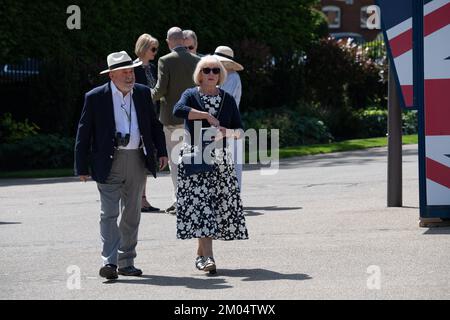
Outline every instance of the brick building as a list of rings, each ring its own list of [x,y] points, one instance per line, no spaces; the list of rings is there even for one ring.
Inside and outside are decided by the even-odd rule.
[[[329,25],[329,30],[331,34],[339,35],[348,34],[354,34],[356,40],[369,41],[373,41],[380,32],[381,31],[376,29],[372,30],[367,27],[367,20],[368,16],[367,11],[367,7],[375,4],[375,0],[321,0],[321,11],[327,16]]]

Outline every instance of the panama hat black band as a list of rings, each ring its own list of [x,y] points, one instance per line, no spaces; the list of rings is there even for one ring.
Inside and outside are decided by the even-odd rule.
[[[214,55],[219,61],[223,63],[223,64],[227,70],[241,71],[245,69],[242,65],[235,61],[234,56],[234,52],[230,47],[224,46],[220,46],[215,49]]]
[[[125,51],[120,51],[122,52],[116,52],[111,54],[107,57],[108,69],[101,72],[99,74],[103,74],[122,69],[134,68],[138,66],[142,65],[142,61],[137,61],[133,62],[131,58]]]
[[[221,53],[217,52],[216,52],[213,54],[219,56],[235,61],[234,58],[234,57]]]
[[[124,62],[112,65],[109,67],[110,71],[113,71],[115,69],[127,66],[133,66],[133,62],[131,61],[126,61],[128,62]]]

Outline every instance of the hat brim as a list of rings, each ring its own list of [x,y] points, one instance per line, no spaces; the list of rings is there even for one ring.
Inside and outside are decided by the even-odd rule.
[[[214,55],[216,58],[224,64],[224,66],[228,66],[235,71],[240,71],[244,70],[244,67],[240,64],[235,61],[232,60],[222,56]]]
[[[115,71],[125,69],[135,68],[142,65],[143,62],[141,61],[137,62],[135,62],[131,65],[125,66],[124,67],[120,67],[112,69],[108,69],[101,72],[100,73],[100,74],[104,74],[109,73],[113,71]]]

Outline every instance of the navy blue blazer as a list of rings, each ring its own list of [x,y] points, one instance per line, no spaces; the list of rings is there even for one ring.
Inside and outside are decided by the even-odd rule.
[[[148,83],[146,75],[143,67],[141,66],[138,67],[134,69],[135,75],[136,83],[142,84],[148,86]],[[157,67],[152,63],[151,62],[149,63],[151,72],[157,82],[158,76],[157,71]]]
[[[114,157],[116,128],[115,127],[114,111],[112,94],[110,82],[106,84],[96,88],[86,94],[83,109],[79,123],[75,146],[75,175],[91,175],[94,180],[100,183],[104,183],[109,175]],[[145,160],[146,166],[151,173],[156,177],[157,167],[155,156],[158,158],[167,156],[165,140],[162,124],[157,120],[152,103],[150,88],[139,84],[135,84],[132,98],[135,106],[138,122],[139,129],[143,140],[146,151]],[[89,174],[89,166],[91,170]]]
[[[173,112],[174,116],[185,119],[185,126],[189,133],[191,138],[199,135],[200,134],[194,135],[194,122],[199,120],[188,120],[188,116],[191,109],[207,112],[203,106],[197,86],[186,90],[182,95],[180,99],[176,104]],[[243,127],[239,111],[235,101],[234,97],[223,90],[219,89],[223,102],[222,110],[218,117],[221,126],[230,129],[243,129]],[[207,120],[201,120],[203,128],[211,127]]]
[[[135,75],[135,82],[143,85],[148,86],[148,81],[144,69],[140,66],[134,69]],[[151,72],[157,82],[158,76],[157,71],[157,67],[152,63],[151,62],[149,63]],[[154,105],[157,118],[159,118],[160,110],[160,101],[158,100]]]

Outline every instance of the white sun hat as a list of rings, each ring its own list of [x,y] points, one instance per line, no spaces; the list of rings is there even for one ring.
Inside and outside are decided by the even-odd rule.
[[[234,53],[232,49],[230,47],[226,46],[220,46],[215,49],[214,55],[217,59],[223,63],[226,68],[229,68],[234,70],[235,71],[240,71],[244,70],[244,68],[241,64],[237,63],[234,59]]]
[[[122,52],[118,52],[112,53],[107,57],[108,69],[101,72],[99,73],[102,74],[108,73],[117,70],[132,68],[138,67],[138,66],[142,65],[142,61],[138,61],[134,62],[133,61],[129,55],[124,51],[120,51]]]

